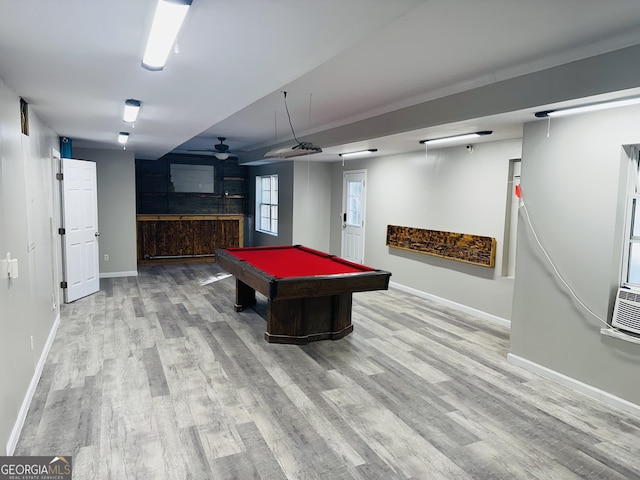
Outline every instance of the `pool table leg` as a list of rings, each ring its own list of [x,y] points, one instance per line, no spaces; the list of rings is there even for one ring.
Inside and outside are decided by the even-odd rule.
[[[255,290],[240,280],[236,279],[236,299],[234,307],[235,311],[239,312],[244,310],[244,308],[250,307],[256,304]]]

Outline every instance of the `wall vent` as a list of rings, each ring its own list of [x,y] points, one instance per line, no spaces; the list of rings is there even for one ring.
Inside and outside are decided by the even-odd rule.
[[[624,330],[638,334],[640,334],[640,294],[628,289],[620,288],[617,295],[613,313],[612,326]]]

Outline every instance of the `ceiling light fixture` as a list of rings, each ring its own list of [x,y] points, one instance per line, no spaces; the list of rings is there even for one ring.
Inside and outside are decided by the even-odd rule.
[[[561,109],[536,112],[535,116],[539,118],[556,117],[566,116],[570,115],[590,112],[613,108],[628,106],[638,104],[640,104],[640,97],[635,97],[605,102],[585,105],[576,107],[572,107]]]
[[[123,144],[123,145],[126,144],[129,138],[129,133],[125,132],[119,132],[118,139],[117,138],[118,143]]]
[[[375,152],[377,152],[377,149],[366,149],[368,150],[363,150],[345,153],[341,153],[338,155],[344,159],[355,158],[369,155]]]
[[[294,140],[296,141],[296,145],[290,147],[278,148],[265,153],[264,158],[289,158],[313,154],[322,152],[322,148],[319,147],[310,142],[302,142],[296,137],[287,103],[287,92],[282,90],[284,100],[285,108]]]
[[[134,123],[136,120],[141,106],[141,102],[137,100],[133,99],[129,99],[125,101],[124,113],[123,116],[123,121],[129,123]]]
[[[451,136],[432,139],[421,140],[419,144],[432,145],[441,144],[471,139],[492,134],[494,131],[480,131],[478,132]]]
[[[156,9],[151,29],[142,62],[142,66],[148,70],[157,71],[162,70],[166,62],[173,45],[174,45],[179,31],[189,8],[193,0],[159,0]]]

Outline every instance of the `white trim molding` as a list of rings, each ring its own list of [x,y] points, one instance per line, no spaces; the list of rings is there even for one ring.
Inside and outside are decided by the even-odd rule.
[[[513,354],[509,353],[507,357],[508,362],[529,371],[579,392],[589,397],[597,400],[607,405],[618,409],[630,414],[640,417],[640,406],[602,390],[584,383],[553,370]]]
[[[111,272],[101,272],[99,276],[101,278],[109,278],[130,277],[134,277],[138,276],[138,271],[136,270],[137,271],[133,271]]]
[[[640,336],[635,335],[630,333],[626,333],[623,331],[611,327],[607,328],[601,328],[600,331],[601,335],[607,336],[631,343],[640,344]]]
[[[433,301],[440,304],[450,307],[475,316],[481,319],[503,327],[510,328],[511,326],[511,321],[483,311],[431,294],[406,286],[394,282],[390,282],[390,287],[409,293],[418,297]]]
[[[16,447],[18,441],[30,406],[46,362],[49,352],[53,344],[58,327],[60,323],[60,313],[58,312],[37,364],[32,378],[18,414],[17,418],[6,445],[6,456],[12,456]]]

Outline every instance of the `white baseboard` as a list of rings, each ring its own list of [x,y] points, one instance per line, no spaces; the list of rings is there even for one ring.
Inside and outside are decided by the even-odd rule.
[[[640,406],[592,386],[584,383],[543,366],[513,354],[509,353],[506,358],[511,363],[541,376],[545,378],[556,382],[584,394],[605,404],[636,416],[640,417]]]
[[[20,409],[17,418],[6,446],[6,456],[12,456],[20,436],[30,406],[42,373],[45,364],[56,334],[60,321],[60,313],[58,313],[50,331],[48,338],[45,344],[39,360],[37,364],[32,378]]]
[[[510,320],[505,319],[483,311],[449,300],[409,287],[394,282],[390,282],[391,287],[414,295],[461,311],[470,314],[494,324],[508,328],[510,328],[511,324]]]
[[[137,270],[135,271],[111,272],[101,272],[99,276],[101,278],[108,278],[129,277],[133,277],[138,276],[138,272]]]

